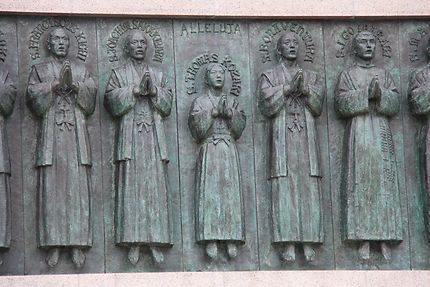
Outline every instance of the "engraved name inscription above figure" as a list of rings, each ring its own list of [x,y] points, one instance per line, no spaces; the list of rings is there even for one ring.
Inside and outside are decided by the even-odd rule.
[[[120,58],[118,51],[118,42],[123,35],[129,33],[133,30],[139,30],[145,33],[152,41],[154,50],[154,54],[152,60],[156,62],[162,63],[164,55],[164,43],[160,34],[158,30],[152,25],[141,20],[137,19],[131,20],[126,20],[115,26],[109,35],[106,45],[107,49],[107,53],[109,56],[109,62],[118,62]],[[128,55],[123,55],[126,57]]]
[[[408,45],[409,49],[409,53],[408,57],[410,62],[417,62],[421,60],[423,55],[421,55],[420,47],[422,43],[422,42],[427,36],[429,32],[430,23],[426,25],[421,25],[417,27],[415,31],[409,38]]]
[[[41,21],[30,33],[28,43],[28,48],[30,52],[30,55],[33,60],[39,59],[42,54],[40,50],[41,42],[43,46],[43,42],[41,40],[46,32],[54,28],[61,28],[69,32],[73,36],[76,41],[77,45],[77,51],[76,58],[85,63],[88,55],[88,43],[86,35],[84,31],[80,30],[80,27],[68,19],[66,18],[46,18]]]
[[[206,65],[209,63],[217,63],[221,60],[217,53],[205,53],[193,59],[192,63],[188,67],[186,71],[185,82],[188,96],[197,93],[196,85],[195,81],[201,67]],[[223,65],[227,68],[226,69],[230,74],[232,82],[232,85],[230,90],[230,94],[238,97],[242,89],[242,85],[240,73],[235,64],[231,60],[230,56],[226,55],[223,61]]]
[[[0,65],[0,252],[1,252],[10,247],[11,235],[11,212],[10,203],[11,195],[10,178],[11,174],[9,152],[5,126],[5,119],[12,113],[17,92],[8,71],[4,70],[4,68]],[[0,265],[3,263],[0,257]]]
[[[402,241],[402,219],[394,143],[388,119],[399,112],[399,94],[391,74],[382,68],[376,67],[372,62],[375,55],[376,37],[370,31],[360,31],[352,40],[352,47],[355,54],[355,62],[353,66],[342,71],[339,76],[335,92],[335,107],[340,116],[347,119],[345,138],[345,149],[343,163],[343,170],[340,193],[342,197],[344,240],[355,242],[359,243],[359,257],[364,260],[370,259],[370,241],[374,241],[380,244],[382,254],[387,261],[391,258],[391,248],[389,244]]]
[[[411,112],[418,117],[422,118],[423,124],[419,134],[420,154],[420,162],[423,172],[422,177],[427,195],[426,197],[427,201],[425,209],[427,216],[429,216],[430,204],[429,202],[430,198],[428,195],[430,191],[430,130],[429,132],[430,126],[428,121],[428,117],[430,114],[430,65],[428,62],[427,65],[423,68],[414,72],[411,77],[409,85],[409,103]],[[427,47],[426,51],[428,55],[428,59],[430,62],[430,37],[427,43]],[[427,226],[427,232],[430,232],[429,226]],[[430,222],[428,217],[426,223]]]
[[[206,84],[201,96],[197,97],[193,102],[188,117],[188,124],[192,135],[200,145],[197,161],[196,175],[195,179],[196,193],[195,201],[196,205],[196,238],[197,242],[205,245],[207,256],[212,260],[217,258],[220,244],[226,244],[228,257],[232,259],[238,255],[238,245],[245,243],[245,228],[244,207],[239,157],[235,141],[241,136],[246,124],[246,117],[236,97],[232,95],[226,95],[223,90],[225,81],[226,66],[219,63],[208,63],[206,67],[204,74]]]
[[[4,32],[0,31],[0,60],[1,62],[5,62],[6,57],[7,53],[7,43],[5,38],[4,40]]]
[[[116,217],[115,221],[116,245],[129,247],[128,260],[135,265],[139,260],[141,247],[146,246],[150,249],[153,259],[158,263],[162,263],[164,259],[163,249],[172,246],[169,210],[168,186],[166,170],[168,161],[166,137],[164,127],[164,119],[171,113],[173,95],[162,72],[148,65],[147,58],[148,39],[142,31],[137,30],[129,32],[125,39],[124,52],[128,58],[123,65],[112,70],[105,94],[105,107],[117,120],[117,135],[115,151],[116,173],[115,187],[116,191]]]
[[[359,33],[363,31],[367,31],[372,34],[379,43],[381,47],[382,51],[382,56],[387,58],[391,58],[392,50],[390,43],[387,39],[387,37],[381,29],[374,25],[370,24],[359,24],[355,27],[347,27],[341,32],[339,37],[336,40],[337,49],[336,54],[336,58],[342,58],[348,55],[347,51],[353,51],[354,49],[350,47],[352,46],[354,41],[352,41],[357,33]]]
[[[28,84],[26,99],[28,107],[38,119],[40,123],[40,129],[36,154],[36,164],[39,173],[38,192],[39,201],[38,206],[39,243],[40,248],[48,249],[47,264],[52,267],[58,263],[61,248],[71,249],[72,260],[76,267],[82,267],[85,261],[84,249],[91,247],[92,243],[91,219],[91,182],[90,178],[91,156],[89,137],[86,125],[86,117],[94,112],[96,100],[96,85],[83,64],[68,60],[70,41],[69,32],[61,28],[53,28],[47,36],[47,48],[50,55],[46,61],[32,66]]]
[[[312,35],[301,25],[297,23],[293,22],[275,22],[264,32],[261,43],[259,47],[259,51],[262,57],[261,56],[262,63],[270,62],[277,57],[276,53],[273,55],[274,57],[271,56],[272,51],[271,47],[274,40],[279,39],[277,35],[281,33],[290,32],[295,33],[298,38],[303,42],[305,47],[304,56],[304,61],[313,63],[314,59],[315,49],[315,44],[313,40]]]
[[[270,173],[269,178],[271,186],[273,244],[281,247],[281,259],[287,262],[295,262],[295,245],[302,244],[306,260],[313,261],[315,256],[314,245],[323,242],[322,198],[320,185],[321,175],[319,159],[317,134],[315,120],[321,113],[325,90],[322,80],[316,73],[304,70],[297,65],[297,57],[299,50],[299,38],[294,32],[284,32],[279,38],[277,44],[277,52],[280,58],[280,63],[272,69],[263,73],[260,79],[258,91],[258,109],[270,120]]]

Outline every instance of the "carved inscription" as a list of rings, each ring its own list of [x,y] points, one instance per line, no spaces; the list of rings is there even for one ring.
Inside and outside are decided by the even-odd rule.
[[[366,31],[371,32],[381,46],[382,50],[382,56],[387,58],[391,58],[392,49],[389,42],[386,38],[386,36],[382,30],[376,26],[372,24],[359,24],[355,27],[350,26],[345,28],[338,36],[336,40],[336,44],[338,48],[336,52],[336,58],[343,58],[347,55],[352,51],[352,40],[355,36],[357,34],[361,32]]]
[[[7,54],[7,43],[5,39],[4,38],[5,35],[4,32],[0,31],[0,61],[3,62],[4,62]]]
[[[276,22],[271,24],[269,28],[265,31],[262,37],[260,47],[259,45],[259,50],[262,56],[262,63],[264,63],[272,61],[271,54],[272,48],[273,50],[272,44],[276,44],[278,37],[274,37],[282,32],[290,31],[298,35],[303,42],[305,46],[305,50],[304,61],[313,63],[314,59],[315,49],[315,45],[311,35],[303,26],[297,23],[291,22]]]
[[[241,91],[241,78],[240,73],[236,65],[232,61],[230,56],[227,54],[221,62],[220,57],[217,53],[205,53],[200,55],[193,59],[192,63],[189,66],[186,71],[185,80],[186,87],[188,96],[197,93],[195,82],[198,73],[200,68],[205,65],[209,63],[219,63],[225,67],[230,74],[232,82],[232,86],[230,90],[230,94],[235,96],[239,96]]]
[[[424,53],[422,55],[420,52],[419,48],[421,44],[423,39],[426,38],[426,37],[429,32],[428,30],[430,26],[430,24],[428,24],[423,26],[419,26],[416,30],[409,38],[408,44],[409,48],[409,53],[408,57],[411,63],[412,62],[416,62],[420,60]]]
[[[81,31],[78,25],[74,24],[71,20],[62,18],[47,18],[38,23],[30,33],[28,47],[32,61],[41,57],[40,51],[40,47],[44,45],[45,41],[41,41],[45,33],[53,28],[62,28],[72,34],[75,38],[77,42],[78,50],[76,58],[84,62],[85,62],[88,55],[88,44],[87,37],[84,31]]]
[[[142,31],[151,38],[153,43],[154,49],[154,54],[152,60],[156,62],[162,63],[164,55],[164,43],[160,34],[156,27],[141,20],[135,19],[131,20],[126,20],[115,26],[111,32],[107,41],[106,45],[107,49],[107,53],[109,57],[109,62],[115,62],[119,61],[118,52],[118,43],[122,35],[131,30],[138,30]]]
[[[241,35],[240,26],[238,23],[228,23],[214,22],[210,23],[206,22],[191,22],[189,23],[183,23],[181,29],[181,36],[187,36],[193,34],[205,34],[203,33],[209,34],[211,33],[216,34],[220,33],[229,34],[236,34]]]

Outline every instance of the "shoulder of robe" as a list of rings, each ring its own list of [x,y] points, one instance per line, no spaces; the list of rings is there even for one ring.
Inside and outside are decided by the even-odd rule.
[[[273,76],[279,73],[282,73],[283,71],[281,64],[279,64],[273,68],[267,70],[262,73],[263,76],[264,74],[267,78],[272,79],[275,77]]]
[[[422,79],[427,79],[430,74],[430,66],[428,65],[426,65],[426,67],[412,71],[410,79],[413,80],[419,77],[424,78]]]
[[[112,71],[116,73],[118,75],[125,74],[127,69],[128,63],[124,63],[126,64],[123,64],[119,66],[112,68]]]
[[[150,72],[157,80],[157,81],[161,81],[163,77],[163,72],[159,69],[157,67],[149,66],[148,64],[148,68]]]
[[[85,77],[85,73],[87,70],[84,64],[83,64],[76,62],[71,62],[71,65],[72,73],[78,75],[83,78]]]
[[[8,75],[8,71],[4,70],[0,70],[0,83],[5,83],[6,79]]]
[[[44,62],[32,65],[32,68],[36,70],[39,73],[44,73],[42,72],[46,71],[50,69],[50,63],[52,62],[47,61],[49,62]]]

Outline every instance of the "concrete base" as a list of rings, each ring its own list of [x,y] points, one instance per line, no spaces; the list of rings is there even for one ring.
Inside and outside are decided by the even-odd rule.
[[[131,287],[135,286],[168,287],[172,286],[201,287],[267,287],[285,286],[292,287],[298,286],[315,287],[342,286],[355,287],[359,286],[384,287],[391,286],[426,287],[430,286],[430,271],[272,271],[266,272],[260,271],[258,272],[206,272],[192,273],[188,272],[174,273],[127,273],[72,275],[26,276],[9,276],[0,278],[0,287],[22,287],[26,286],[39,287],[76,287],[80,286],[103,287]]]

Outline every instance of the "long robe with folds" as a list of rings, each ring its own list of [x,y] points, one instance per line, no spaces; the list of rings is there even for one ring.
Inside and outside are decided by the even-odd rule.
[[[16,96],[16,88],[13,84],[9,74],[7,71],[0,71],[0,248],[9,248],[11,237],[11,213],[10,200],[11,196],[10,183],[10,176],[11,176],[9,152],[5,126],[5,119],[12,113]]]
[[[357,65],[343,71],[339,76],[335,92],[335,107],[341,116],[348,119],[346,129],[341,189],[342,197],[344,239],[354,241],[401,241],[403,237],[402,232],[402,219],[394,143],[388,118],[399,112],[399,94],[396,88],[391,74],[383,69],[370,65]],[[369,100],[369,87],[373,78],[377,77],[381,88],[381,98],[377,100],[373,99]]]
[[[88,247],[92,246],[91,209],[91,193],[92,188],[90,179],[91,153],[89,137],[86,125],[86,117],[92,114],[95,108],[97,90],[95,83],[84,66],[76,63],[71,64],[73,80],[79,84],[79,92],[52,92],[51,85],[54,80],[58,80],[62,64],[54,59],[50,61],[32,66],[29,79],[26,98],[28,107],[39,120],[40,124],[36,157],[36,165],[39,170],[38,194],[39,200],[38,210],[39,236],[39,247],[67,246]]]
[[[212,111],[218,104],[219,98],[209,94],[196,98],[193,102],[189,113],[188,124],[192,135],[200,144],[196,172],[196,238],[197,242],[214,241],[235,241],[241,243],[245,242],[245,224],[243,195],[239,157],[235,141],[241,136],[246,124],[246,116],[238,105],[238,101],[232,96],[228,96],[227,107],[232,109],[232,119],[212,118]]]
[[[116,244],[121,245],[171,245],[171,225],[167,175],[167,145],[165,135],[163,118],[167,117],[171,111],[173,96],[172,91],[168,88],[167,81],[161,72],[144,64],[138,65],[129,60],[126,64],[112,71],[105,93],[105,106],[112,115],[118,119],[117,135],[115,151],[116,171]],[[145,72],[148,72],[157,90],[156,97],[133,96],[133,87],[138,87]]]
[[[292,81],[299,68],[299,66],[287,67],[283,62],[273,69],[264,72],[260,79],[258,90],[258,107],[262,114],[269,118],[270,134],[270,170],[269,179],[271,183],[271,206],[273,243],[297,242],[316,243],[322,243],[324,237],[322,207],[322,196],[320,186],[321,175],[320,166],[320,159],[315,118],[321,114],[325,93],[324,86],[316,73],[309,71],[304,71],[304,80],[303,84],[306,94],[297,93],[287,96],[283,94],[284,86],[292,85]]]
[[[409,85],[409,105],[412,113],[417,116],[423,118],[423,124],[419,132],[419,145],[420,163],[422,170],[421,172],[427,193],[427,204],[426,208],[427,220],[427,224],[430,224],[430,181],[430,126],[429,122],[430,108],[430,65],[427,65],[426,67],[412,74]],[[427,227],[427,232],[430,232],[430,226]]]

